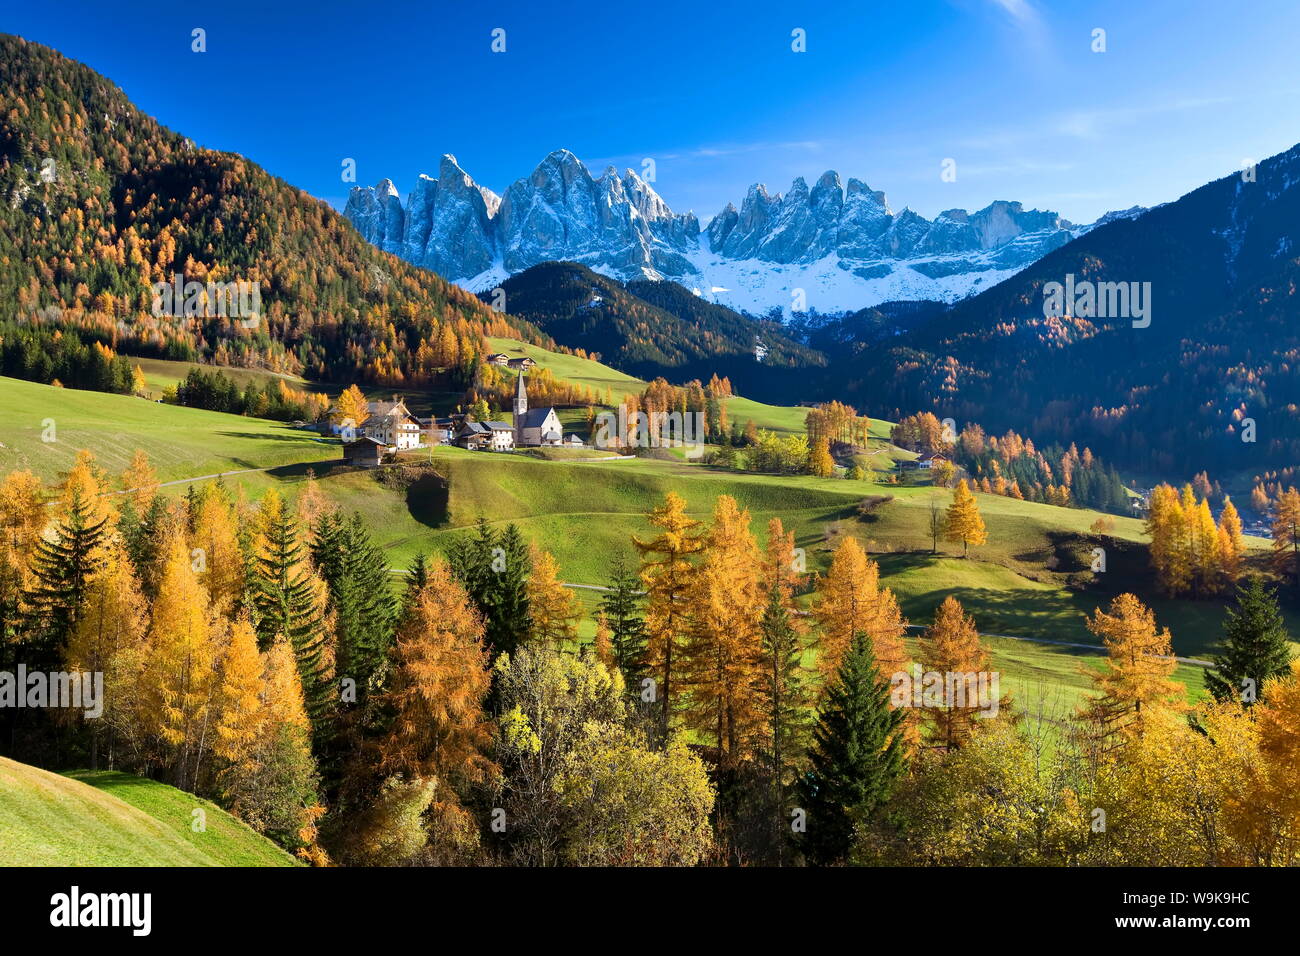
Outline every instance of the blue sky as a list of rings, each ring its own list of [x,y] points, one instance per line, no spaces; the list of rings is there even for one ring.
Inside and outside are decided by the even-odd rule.
[[[555,148],[570,148],[598,173],[607,163],[637,168],[653,157],[658,190],[675,210],[710,216],[756,181],[782,192],[800,174],[810,182],[830,168],[886,191],[895,210],[907,205],[924,214],[1011,198],[1085,222],[1110,209],[1160,203],[1300,141],[1296,39],[1300,34],[1300,5],[1291,0],[1257,0],[1234,6],[1200,0],[1084,3],[1041,0],[925,0],[825,3],[654,0],[650,3],[280,2],[45,2],[7,5],[0,28],[51,46],[110,77],[146,112],[205,146],[238,151],[316,196],[341,206],[349,186],[340,177],[342,159],[355,158],[361,184],[391,177],[404,195],[420,172],[436,175],[440,154],[450,151],[477,181],[500,192]],[[208,52],[191,53],[191,29],[206,29]],[[505,29],[506,53],[490,51],[494,28]],[[806,52],[791,51],[794,29],[806,31]],[[1091,51],[1095,28],[1105,29],[1106,52]],[[948,157],[956,161],[955,182],[939,176]]]

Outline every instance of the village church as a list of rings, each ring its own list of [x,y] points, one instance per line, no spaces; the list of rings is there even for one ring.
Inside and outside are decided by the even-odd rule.
[[[529,410],[525,379],[522,369],[518,375],[513,408],[515,431],[515,447],[559,445],[563,442],[561,423],[553,406]]]

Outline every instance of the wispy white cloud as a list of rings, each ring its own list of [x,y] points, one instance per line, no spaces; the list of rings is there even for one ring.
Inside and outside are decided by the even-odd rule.
[[[1023,23],[1037,18],[1037,13],[1027,0],[990,0],[994,5],[1000,8],[1016,21]]]
[[[588,165],[592,167],[633,163],[639,164],[647,156],[657,161],[708,160],[753,153],[784,151],[816,152],[822,150],[826,144],[815,140],[794,141],[764,141],[745,143],[715,144],[686,147],[677,147],[665,150],[653,150],[641,155],[626,154],[593,159]]]
[[[1031,51],[1038,56],[1046,52],[1049,38],[1046,23],[1036,7],[1028,0],[987,0],[995,9],[1005,15],[1005,19],[1021,36]]]
[[[1117,128],[1127,126],[1161,115],[1205,108],[1232,102],[1232,97],[1213,97],[1211,98],[1185,99],[1142,106],[1112,107],[1098,109],[1073,111],[1058,117],[1053,126],[1057,133],[1079,139],[1097,139]]]

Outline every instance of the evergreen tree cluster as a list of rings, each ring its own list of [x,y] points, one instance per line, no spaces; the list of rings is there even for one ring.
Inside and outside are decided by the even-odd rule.
[[[84,339],[75,332],[59,334],[48,328],[34,327],[24,322],[0,321],[0,375],[46,384],[57,382],[66,387],[129,395],[132,390],[132,365],[126,358],[116,354],[110,347],[93,334]]]

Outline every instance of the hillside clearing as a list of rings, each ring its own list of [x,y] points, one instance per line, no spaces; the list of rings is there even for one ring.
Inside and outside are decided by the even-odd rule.
[[[0,757],[0,866],[296,866],[291,856],[208,801],[157,782],[119,773],[86,771],[64,776]],[[195,809],[203,809],[205,832],[192,830]]]

